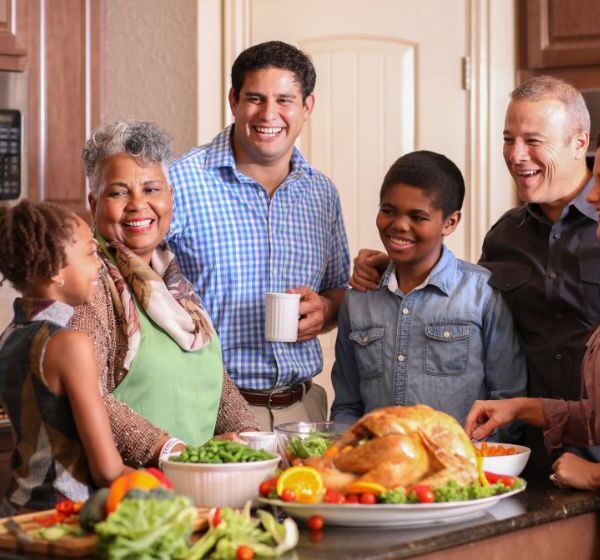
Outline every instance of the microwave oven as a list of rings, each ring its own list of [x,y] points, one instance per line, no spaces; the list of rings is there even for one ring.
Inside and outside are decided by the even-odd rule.
[[[16,72],[0,71],[0,203],[7,201],[16,201],[26,196],[27,184],[26,145],[25,130],[27,107],[27,72]]]

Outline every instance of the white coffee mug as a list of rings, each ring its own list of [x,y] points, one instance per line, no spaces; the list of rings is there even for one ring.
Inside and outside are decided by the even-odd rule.
[[[294,342],[297,340],[298,330],[300,294],[268,292],[265,297],[266,312],[265,327],[265,337],[267,341],[286,342]]]

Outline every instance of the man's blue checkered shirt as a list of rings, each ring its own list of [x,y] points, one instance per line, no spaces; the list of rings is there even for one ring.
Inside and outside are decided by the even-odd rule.
[[[174,215],[168,240],[179,260],[185,275],[194,283],[220,335],[225,365],[236,385],[248,389],[266,389],[291,385],[310,378],[321,371],[323,363],[320,345],[316,339],[302,343],[271,343],[264,340],[265,292],[284,292],[289,288],[306,285],[317,293],[330,288],[344,288],[350,273],[349,253],[338,193],[330,180],[309,165],[296,148],[292,154],[290,174],[270,198],[263,187],[236,169],[231,143],[232,128],[228,127],[209,144],[193,149],[172,163],[169,174],[174,190]]]

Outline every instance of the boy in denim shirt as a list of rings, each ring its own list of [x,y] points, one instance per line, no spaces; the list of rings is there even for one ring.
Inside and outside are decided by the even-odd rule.
[[[457,259],[443,243],[443,238],[455,230],[460,220],[465,190],[464,180],[458,167],[443,155],[427,151],[417,151],[399,158],[385,176],[380,193],[380,208],[376,222],[382,241],[391,260],[377,290],[364,293],[349,291],[340,310],[336,348],[336,360],[332,373],[335,396],[331,414],[332,419],[354,421],[369,411],[383,406],[425,404],[452,415],[462,424],[474,400],[508,398],[525,394],[527,378],[525,359],[518,342],[510,312],[500,293],[489,286],[490,272],[485,268]]]

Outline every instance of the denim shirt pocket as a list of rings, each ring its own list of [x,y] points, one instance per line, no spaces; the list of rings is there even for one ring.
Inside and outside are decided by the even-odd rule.
[[[468,322],[448,321],[446,322],[429,323],[425,327],[426,346],[425,357],[425,374],[439,376],[450,376],[464,374],[468,360],[469,345],[471,330],[471,326]]]
[[[376,378],[383,375],[383,363],[385,327],[373,327],[365,329],[352,331],[349,336],[350,340],[354,343],[354,354],[361,378],[366,379]]]

